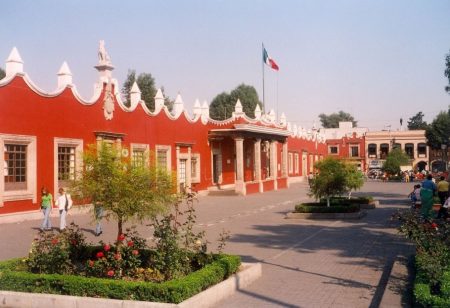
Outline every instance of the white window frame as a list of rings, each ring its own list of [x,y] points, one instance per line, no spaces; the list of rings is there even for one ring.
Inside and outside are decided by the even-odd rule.
[[[171,159],[171,146],[167,145],[156,145],[155,148],[155,164],[158,168],[158,162],[157,155],[158,151],[166,151],[167,155],[167,171],[169,174],[172,170],[171,165],[172,160]]]
[[[0,206],[3,206],[5,201],[27,200],[31,199],[33,203],[37,203],[37,152],[37,140],[36,136],[8,134],[0,134],[0,149],[5,149],[5,144],[19,144],[27,146],[27,150],[26,171],[27,169],[26,177],[27,189],[11,190],[5,191],[4,172],[4,167],[5,162],[4,155],[1,155],[0,162]]]
[[[331,155],[339,155],[339,145],[329,145],[328,148],[328,154]],[[332,153],[331,150],[331,148],[336,148],[337,150],[337,152],[336,153]]]
[[[201,179],[200,172],[201,168],[200,167],[201,164],[200,155],[199,153],[191,153],[191,162],[193,158],[194,159],[197,161],[195,173],[195,177],[191,177],[191,183],[198,183],[202,182],[199,180]],[[191,174],[192,172],[192,166],[191,168]]]
[[[131,149],[130,157],[130,161],[133,163],[134,152],[144,152],[144,165],[147,165],[149,160],[149,146],[148,144],[134,143],[130,143],[130,151]]]
[[[75,176],[81,172],[83,164],[83,139],[66,138],[62,138],[56,137],[54,139],[54,187],[53,196],[57,196],[58,188],[59,190],[58,171],[58,147],[61,146],[71,147],[75,147]]]
[[[350,151],[349,152],[349,157],[356,158],[360,157],[360,145],[358,144],[350,144],[349,147]],[[358,155],[357,156],[353,156],[352,150],[355,146],[358,150],[356,151],[358,151]]]

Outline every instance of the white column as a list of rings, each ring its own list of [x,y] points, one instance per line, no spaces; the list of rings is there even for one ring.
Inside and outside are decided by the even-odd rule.
[[[255,175],[255,179],[259,184],[259,192],[263,193],[263,184],[261,178],[261,139],[256,139],[255,143],[254,144],[254,161]]]
[[[244,139],[241,137],[236,137],[235,139],[236,161],[236,176],[235,191],[240,194],[245,195],[246,193],[245,185],[244,180],[244,158],[243,143]]]
[[[192,167],[191,160],[191,148],[189,145],[188,150],[188,156],[186,164],[186,189],[187,192],[191,192],[192,186],[191,188],[192,183],[191,174],[192,176],[191,167]]]
[[[270,142],[270,147],[271,147],[270,152],[271,174],[272,179],[273,177],[274,183],[274,190],[277,190],[277,176],[278,170],[277,151],[277,146],[278,142],[273,140],[273,141]]]
[[[288,177],[288,148],[287,139],[283,144],[282,165],[282,177]],[[295,166],[295,163],[294,164]],[[294,169],[294,166],[293,167]]]

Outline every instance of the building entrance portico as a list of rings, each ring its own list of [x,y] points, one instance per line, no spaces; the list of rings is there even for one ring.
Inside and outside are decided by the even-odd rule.
[[[212,182],[219,187],[224,186],[233,186],[236,193],[243,195],[250,193],[262,192],[287,187],[287,159],[288,155],[287,140],[289,132],[281,129],[262,127],[256,125],[246,124],[235,124],[233,128],[227,129],[216,129],[209,131],[209,139],[212,151],[213,177]]]

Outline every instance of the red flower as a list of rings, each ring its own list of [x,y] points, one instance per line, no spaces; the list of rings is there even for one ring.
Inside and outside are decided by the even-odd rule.
[[[123,241],[125,239],[125,235],[124,234],[120,234],[117,239],[119,241]]]
[[[58,238],[57,240],[56,238],[52,240],[51,243],[54,245],[58,244]]]
[[[115,260],[120,260],[121,259],[121,255],[118,253],[117,252],[114,256]]]
[[[72,240],[71,241],[72,246],[73,245],[77,245],[77,241],[74,239]]]
[[[104,257],[104,253],[100,251],[100,253],[99,251],[96,255],[97,258],[101,258]]]
[[[93,267],[95,263],[95,262],[91,260],[90,259],[88,263],[89,267]]]
[[[106,244],[105,244],[103,248],[104,248],[105,251],[109,251],[111,249],[110,245]]]
[[[433,222],[431,225],[432,228],[437,229],[438,225],[437,224]]]
[[[136,256],[137,254],[138,256],[139,252],[138,250],[134,250],[133,249],[132,254]]]
[[[109,270],[107,273],[107,276],[111,277],[114,276],[114,271],[113,270]]]
[[[134,245],[133,241],[128,241],[127,245],[128,247],[132,247]]]

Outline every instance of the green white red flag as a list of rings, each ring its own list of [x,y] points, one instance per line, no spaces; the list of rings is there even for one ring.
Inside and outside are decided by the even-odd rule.
[[[276,63],[268,54],[264,46],[263,47],[263,62],[267,65],[274,70],[278,71],[279,70],[279,66]]]

